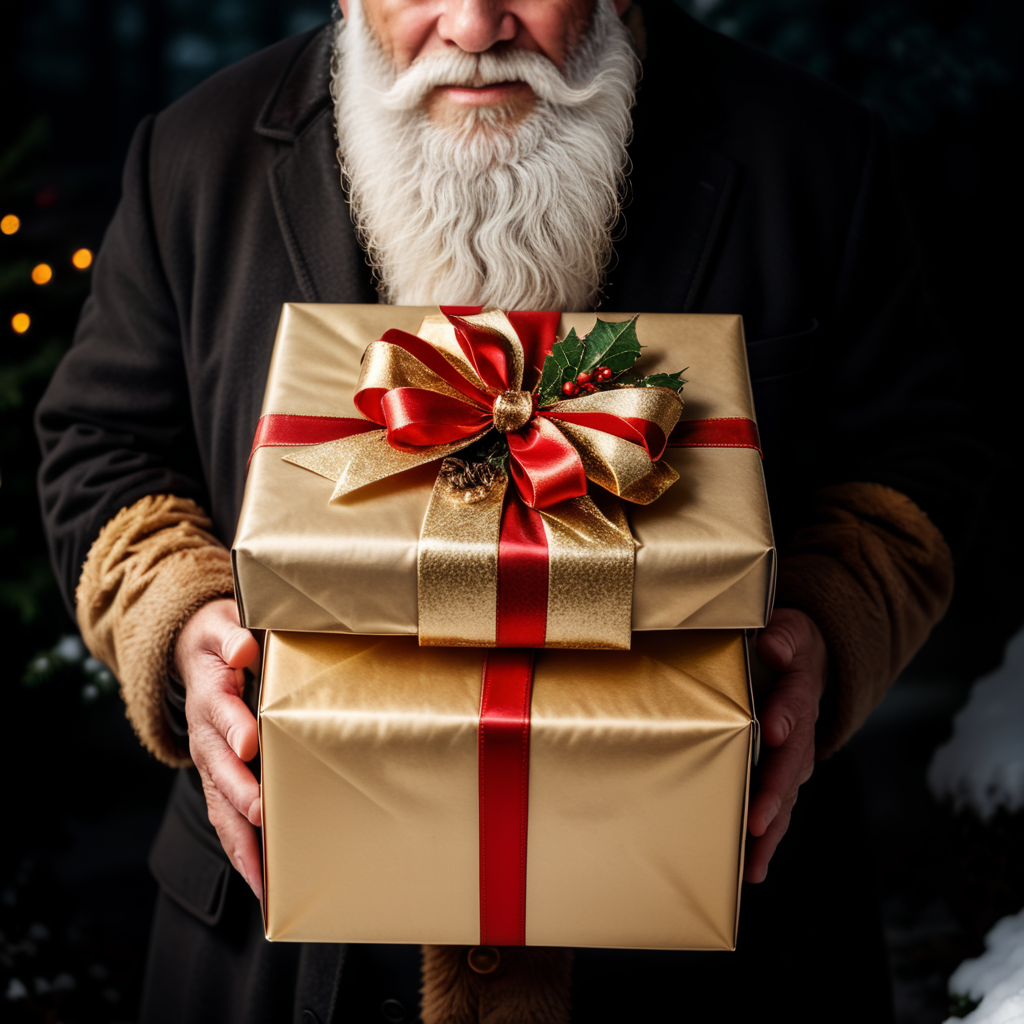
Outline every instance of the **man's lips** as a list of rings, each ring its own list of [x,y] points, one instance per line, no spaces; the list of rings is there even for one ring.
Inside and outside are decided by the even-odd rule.
[[[478,86],[439,86],[437,91],[452,103],[468,106],[501,105],[508,103],[512,100],[530,97],[534,95],[530,86],[521,81],[511,81]]]

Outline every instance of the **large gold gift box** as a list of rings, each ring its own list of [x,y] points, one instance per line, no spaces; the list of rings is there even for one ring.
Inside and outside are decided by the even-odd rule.
[[[537,650],[531,716],[525,898],[525,944],[729,950],[735,947],[749,777],[757,741],[744,633],[721,631],[653,632],[635,638],[631,652]],[[479,839],[478,738],[483,650],[420,648],[414,638],[272,632],[267,635],[260,703],[266,934],[271,940],[388,943],[477,944],[481,939]]]
[[[282,460],[296,448],[262,446],[252,457],[233,553],[237,596],[243,623],[250,628],[362,634],[416,634],[418,630],[417,566],[421,529],[438,469],[437,463],[400,473],[331,503],[332,481]],[[769,614],[774,574],[773,541],[759,453],[751,448],[669,448],[662,458],[680,478],[652,505],[626,505],[636,546],[631,619],[632,631],[763,627]],[[417,333],[425,317],[438,315],[437,307],[289,304],[283,309],[263,406],[263,415],[358,417],[352,400],[365,348],[391,327]],[[741,320],[738,316],[643,314],[637,320],[638,339],[645,348],[639,365],[642,373],[671,372],[687,367],[682,420],[726,417],[754,418]],[[594,314],[564,314],[558,333],[586,333],[594,324]],[[604,320],[625,320],[629,314],[601,314]]]

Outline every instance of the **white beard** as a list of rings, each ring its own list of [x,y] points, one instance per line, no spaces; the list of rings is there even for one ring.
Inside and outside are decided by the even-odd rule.
[[[639,65],[627,29],[616,16],[610,0],[597,0],[589,28],[567,61],[565,76],[543,55],[520,49],[475,54],[459,51],[419,59],[399,76],[365,23],[358,0],[352,0],[347,23],[339,24],[334,90],[339,148],[355,222],[379,281],[382,301],[406,305],[495,305],[510,309],[585,310],[596,302],[612,250],[612,231],[619,217]],[[492,108],[472,107],[452,126],[437,125],[426,116],[423,100],[436,85],[477,85],[522,80],[538,95],[535,107],[516,123]]]

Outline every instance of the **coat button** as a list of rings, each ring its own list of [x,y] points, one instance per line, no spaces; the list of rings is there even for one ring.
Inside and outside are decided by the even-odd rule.
[[[470,949],[467,956],[468,964],[477,974],[492,974],[500,965],[501,957],[500,951],[496,948],[491,946],[478,946]]]
[[[303,1013],[302,1020],[302,1024],[320,1024],[320,1021],[318,1017],[312,1010],[306,1009]]]
[[[406,1011],[404,1005],[399,1001],[395,999],[386,999],[381,1006],[381,1012],[384,1020],[391,1024],[402,1024],[406,1019]]]

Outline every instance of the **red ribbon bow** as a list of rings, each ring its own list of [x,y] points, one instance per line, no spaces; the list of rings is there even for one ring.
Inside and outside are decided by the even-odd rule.
[[[551,353],[560,317],[558,312],[510,312],[501,315],[512,331],[466,307],[440,307],[455,330],[455,338],[469,368],[425,339],[394,328],[385,333],[378,344],[397,347],[421,365],[387,355],[364,368],[354,402],[366,418],[385,427],[387,440],[394,449],[408,452],[475,439],[493,428],[504,431],[509,447],[511,477],[523,502],[534,508],[543,508],[586,494],[588,475],[580,454],[555,422],[588,427],[641,446],[650,460],[658,460],[666,447],[667,433],[660,424],[642,416],[616,413],[613,392],[558,402],[547,408],[537,408],[535,392],[545,358]]]

